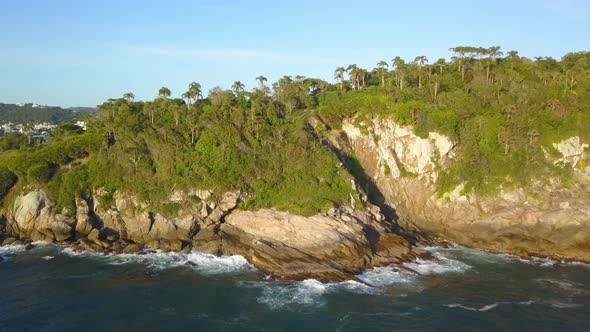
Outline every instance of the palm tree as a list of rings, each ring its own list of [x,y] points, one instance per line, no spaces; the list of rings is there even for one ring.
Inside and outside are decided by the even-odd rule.
[[[444,58],[439,58],[435,64],[438,67],[441,74],[443,73],[443,69],[447,66],[446,61]]]
[[[245,87],[243,83],[239,81],[235,81],[233,85],[232,86],[232,90],[236,93],[234,94],[238,95],[242,92],[243,92]]]
[[[189,85],[189,90],[195,100],[199,100],[202,96],[202,93],[201,86],[199,83],[193,82]]]
[[[128,92],[123,95],[123,98],[129,102],[133,101],[135,98],[134,94],[130,92]]]
[[[160,98],[165,99],[166,99],[171,96],[171,91],[166,87],[161,87],[158,93]]]
[[[339,85],[339,89],[342,90],[343,86],[344,76],[344,72],[346,72],[347,71],[343,68],[345,67],[337,67],[335,70],[334,74],[334,78],[338,81]]]
[[[417,67],[418,71],[418,76],[419,88],[423,87],[422,86],[422,69],[424,65],[428,62],[428,59],[425,57],[427,56],[420,55],[422,56],[417,56],[414,61],[414,63]]]
[[[264,84],[267,80],[267,78],[262,75],[261,75],[257,77],[256,76],[256,80],[259,82],[260,88],[260,90],[264,90],[265,86],[265,84]]]
[[[401,57],[397,56],[392,60],[392,67],[395,68],[396,75],[398,83],[398,87],[401,91],[403,89],[406,73],[405,66],[406,68],[405,62]]]
[[[497,62],[498,57],[500,57],[504,54],[500,50],[500,46],[492,46],[494,47],[489,47],[486,51],[486,52],[489,56],[491,60],[488,64],[486,68],[486,81],[490,81],[490,74],[491,66],[496,64]]]
[[[27,135],[28,139],[28,145],[31,145],[31,141],[34,128],[33,124],[29,123],[25,123],[22,128],[23,132]]]
[[[359,69],[356,64],[351,64],[346,68],[346,72],[348,72],[351,83],[352,89],[354,90],[359,88],[359,84],[358,79]]]
[[[378,62],[377,65],[377,69],[376,71],[380,74],[381,78],[382,85],[384,88],[385,82],[385,74],[387,73],[387,69],[389,66],[387,62],[382,60],[383,61]]]

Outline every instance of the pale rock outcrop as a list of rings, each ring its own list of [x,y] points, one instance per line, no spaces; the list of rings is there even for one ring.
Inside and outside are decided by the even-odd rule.
[[[9,213],[7,224],[8,232],[23,238],[27,238],[36,241],[40,240],[51,241],[55,240],[62,241],[69,239],[73,236],[73,228],[75,224],[75,220],[64,215],[58,214],[54,214],[52,204],[43,191],[39,190],[34,190],[25,195],[18,196],[15,200],[13,210]]]
[[[580,136],[573,136],[558,143],[554,143],[553,146],[562,156],[554,162],[564,164],[569,163],[575,168],[579,162],[583,157],[585,153],[585,149],[589,147],[589,144],[581,143]]]
[[[584,183],[574,183],[568,188],[556,186],[549,187],[538,181],[528,189],[503,190],[499,188],[497,193],[484,197],[465,191],[463,184],[439,197],[434,186],[437,177],[437,170],[452,161],[453,143],[442,135],[430,133],[428,139],[422,139],[411,133],[411,127],[398,126],[390,119],[373,119],[367,128],[369,132],[379,135],[379,141],[371,135],[363,135],[353,121],[345,121],[342,128],[348,138],[347,142],[335,141],[334,145],[354,153],[369,176],[385,199],[386,203],[395,209],[400,218],[399,224],[408,231],[413,229],[466,245],[494,251],[526,255],[535,254],[555,257],[590,261],[590,189]],[[581,143],[577,136],[554,145],[563,156],[562,160],[575,165],[584,155],[584,149],[589,145]],[[383,164],[391,167],[391,174],[386,174]],[[402,176],[401,168],[415,174]]]
[[[352,141],[362,141],[365,148],[377,154],[379,161],[378,165],[372,165],[371,169],[380,176],[399,178],[406,172],[411,173],[434,182],[438,176],[437,169],[437,164],[444,164],[448,158],[452,158],[452,151],[455,145],[448,137],[431,131],[426,139],[416,135],[411,126],[401,126],[391,120],[374,119],[367,123],[362,123],[363,127],[367,125],[371,135],[365,135],[352,120],[345,120],[342,125],[342,129]]]

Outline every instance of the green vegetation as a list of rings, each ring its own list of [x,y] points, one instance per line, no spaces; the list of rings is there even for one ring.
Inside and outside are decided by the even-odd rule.
[[[445,192],[465,181],[467,191],[474,190],[480,193],[492,192],[500,185],[526,186],[531,179],[543,179],[548,175],[568,178],[567,170],[557,169],[545,158],[542,147],[551,152],[551,144],[577,134],[586,143],[590,137],[590,52],[569,53],[560,61],[542,56],[532,60],[520,56],[513,50],[504,57],[499,47],[456,47],[451,49],[455,55],[450,63],[442,58],[429,65],[427,57],[419,56],[410,64],[398,57],[393,58],[390,69],[381,60],[372,72],[359,70],[354,64],[344,70],[342,66],[335,70],[336,90],[320,95],[318,112],[329,127],[338,128],[343,118],[355,117],[363,133],[362,121],[375,116],[390,117],[400,124],[414,126],[417,135],[427,137],[430,130],[450,136],[457,144],[455,160],[439,179],[437,184],[440,192]],[[350,80],[343,79],[345,72],[349,74]]]
[[[342,119],[356,117],[358,123],[376,116],[392,118],[400,124],[414,126],[417,134],[425,138],[432,130],[449,136],[457,143],[455,160],[436,181],[440,192],[451,190],[460,183],[466,183],[466,191],[489,192],[501,185],[527,185],[531,179],[551,175],[568,179],[567,170],[557,168],[545,159],[542,148],[573,135],[579,135],[586,143],[590,137],[590,53],[570,53],[560,61],[549,58],[526,59],[511,51],[505,58],[498,48],[455,47],[452,62],[441,59],[429,65],[427,57],[418,56],[411,64],[396,56],[390,64],[381,60],[371,72],[354,65],[335,69],[335,84],[300,76],[283,78],[269,87],[265,76],[256,77],[258,87],[249,93],[238,80],[229,91],[214,87],[204,99],[199,83],[191,83],[180,99],[172,98],[172,91],[163,86],[152,101],[136,101],[133,92],[105,102],[87,120],[88,132],[71,125],[57,126],[48,142],[30,142],[21,136],[14,135],[0,139],[0,198],[11,188],[32,185],[45,188],[60,207],[73,212],[76,197],[84,197],[101,187],[111,196],[117,190],[135,193],[155,210],[174,216],[182,206],[166,200],[174,190],[211,189],[217,195],[229,190],[243,190],[249,197],[241,207],[249,209],[272,207],[308,215],[350,202],[352,176],[361,177],[365,174],[355,155],[347,157],[348,171],[341,167],[337,157],[322,145],[321,136],[341,127]],[[360,129],[377,143],[383,139],[364,126]],[[314,132],[307,121],[312,115],[322,120]],[[386,173],[391,173],[390,165],[384,165]],[[404,176],[416,176],[405,170]]]
[[[93,108],[81,107],[69,108],[65,109],[60,107],[48,106],[41,106],[34,107],[33,104],[25,104],[21,106],[14,104],[6,104],[0,103],[0,122],[20,124],[31,123],[45,123],[58,124],[64,122],[74,122],[81,119],[86,114],[92,113],[94,110]]]

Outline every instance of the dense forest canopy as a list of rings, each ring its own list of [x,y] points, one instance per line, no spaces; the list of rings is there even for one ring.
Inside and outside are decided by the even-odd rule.
[[[85,107],[76,107],[64,109],[64,108],[53,106],[41,106],[30,103],[18,105],[16,104],[8,104],[0,103],[0,123],[12,123],[16,124],[35,123],[43,123],[58,124],[64,122],[75,122],[81,119],[83,115],[93,112],[96,109]]]
[[[88,132],[80,133],[64,130],[45,144],[16,144],[17,148],[7,148],[0,156],[0,197],[9,194],[10,188],[29,184],[46,188],[60,206],[72,210],[75,196],[86,196],[99,187],[112,194],[117,190],[133,192],[160,210],[172,214],[181,206],[166,204],[166,199],[174,190],[208,188],[219,194],[228,190],[242,190],[250,195],[243,208],[274,207],[308,215],[336,206],[355,202],[349,174],[330,151],[322,145],[322,134],[340,127],[343,119],[355,118],[359,124],[364,119],[389,116],[401,124],[414,126],[418,136],[434,131],[450,136],[456,144],[455,161],[443,171],[437,182],[439,192],[445,192],[462,183],[470,190],[484,194],[503,186],[526,186],[531,180],[558,177],[567,182],[569,170],[556,167],[545,156],[545,152],[554,153],[550,144],[575,135],[588,142],[590,134],[590,52],[569,53],[560,60],[544,57],[528,59],[513,51],[504,54],[499,47],[454,47],[451,61],[443,59],[430,60],[424,55],[408,61],[398,57],[378,62],[374,69],[363,69],[353,64],[336,68],[333,83],[301,76],[285,76],[270,86],[263,75],[256,78],[258,85],[253,91],[245,91],[243,83],[236,81],[229,91],[216,86],[204,97],[199,83],[192,83],[180,99],[172,98],[169,88],[162,87],[153,101],[135,101],[133,93],[104,102],[88,120]],[[322,130],[309,126],[310,116],[321,120]]]

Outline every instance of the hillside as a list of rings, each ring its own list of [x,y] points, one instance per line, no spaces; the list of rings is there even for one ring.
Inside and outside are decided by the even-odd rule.
[[[64,108],[53,106],[43,106],[30,103],[24,104],[8,104],[0,103],[0,123],[11,123],[15,124],[36,123],[45,123],[58,124],[64,122],[77,122],[83,115],[91,113],[95,110],[94,108],[82,107]]]

